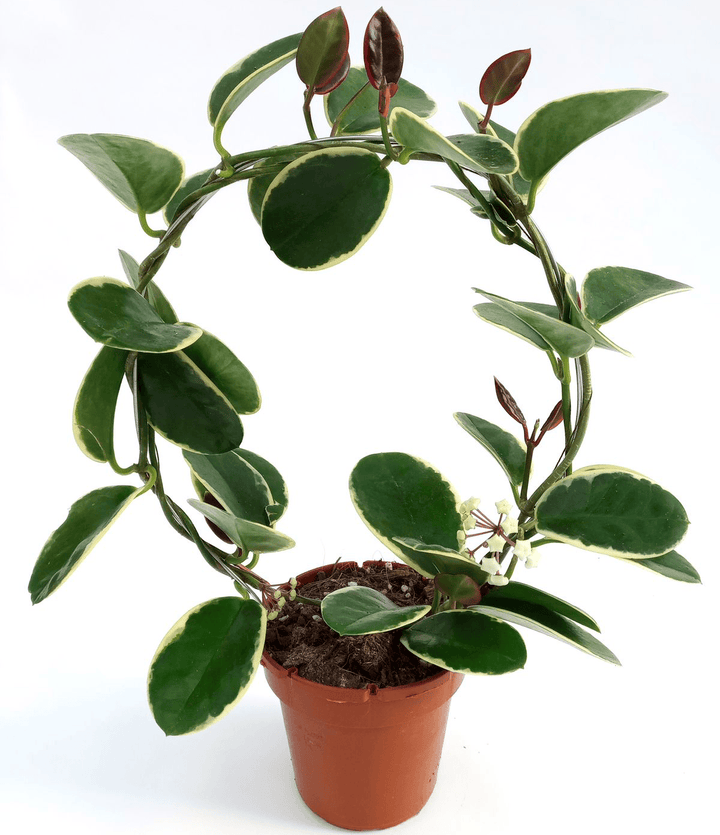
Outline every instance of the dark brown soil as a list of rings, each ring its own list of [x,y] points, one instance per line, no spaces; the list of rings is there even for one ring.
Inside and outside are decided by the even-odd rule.
[[[332,686],[363,688],[372,683],[380,687],[404,685],[419,681],[441,672],[439,668],[420,659],[400,644],[400,630],[363,636],[340,636],[322,621],[318,606],[288,601],[282,611],[282,617],[268,623],[265,649],[272,658],[286,668],[296,667],[300,676],[312,681]],[[303,585],[301,593],[305,597],[319,599],[351,582],[378,590],[398,605],[429,605],[433,598],[433,583],[400,562],[380,565],[340,568],[327,575],[319,572],[317,581]]]

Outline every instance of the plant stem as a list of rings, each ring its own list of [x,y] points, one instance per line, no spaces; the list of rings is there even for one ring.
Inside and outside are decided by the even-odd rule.
[[[564,430],[565,436],[565,448],[567,449],[571,443],[573,431],[571,410],[572,400],[570,387],[571,381],[571,375],[569,359],[566,357],[561,357],[563,375],[561,379],[562,404]]]
[[[535,445],[530,438],[527,444],[525,465],[520,496],[521,504],[517,506],[523,507],[527,499],[528,488],[533,456],[535,448]]]
[[[310,138],[314,140],[318,138],[313,125],[312,116],[310,109],[310,104],[314,94],[314,92],[308,89],[305,95],[303,105],[303,113]]]
[[[392,145],[388,129],[387,118],[381,114],[379,115],[382,135],[386,151],[388,155],[393,161],[397,161],[398,155]]]

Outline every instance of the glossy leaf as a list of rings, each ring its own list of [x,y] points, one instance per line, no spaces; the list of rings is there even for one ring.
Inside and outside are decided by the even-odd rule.
[[[73,316],[87,334],[96,341],[113,348],[146,353],[164,353],[177,351],[190,345],[202,335],[202,330],[194,326],[165,323],[149,302],[132,288],[117,279],[98,277],[81,282],[71,290],[67,303]]]
[[[181,184],[163,210],[163,215],[169,226],[172,223],[178,208],[183,201],[191,194],[203,186],[214,171],[214,167],[195,174],[183,180]]]
[[[342,636],[374,634],[390,631],[406,626],[425,616],[431,609],[430,605],[398,606],[380,592],[374,589],[360,586],[339,588],[322,599],[321,610],[322,617],[331,628]]]
[[[234,453],[254,468],[264,479],[271,491],[273,504],[266,509],[271,523],[277,521],[284,513],[288,506],[288,491],[287,486],[282,476],[275,466],[261,456],[244,448],[234,450]]]
[[[507,601],[516,602],[523,602],[541,606],[583,626],[599,632],[599,627],[596,621],[584,611],[563,600],[532,586],[513,581],[504,586],[492,587],[484,599],[490,605],[504,605]]]
[[[182,352],[163,355],[141,354],[138,358],[138,380],[141,396],[151,424],[159,434],[182,448],[206,454],[219,454],[236,448],[241,444],[243,436],[242,424],[233,407],[224,395],[202,371]]]
[[[292,61],[296,54],[301,37],[300,32],[273,42],[250,54],[227,70],[216,83],[210,95],[208,106],[208,118],[214,129],[215,138],[219,141],[224,126],[237,109],[248,97],[254,91],[283,67]]]
[[[233,450],[219,455],[202,455],[186,451],[183,456],[194,474],[201,482],[221,503],[221,507],[237,517],[265,525],[269,524],[266,508],[274,503],[270,488],[261,474]]]
[[[531,59],[531,49],[525,49],[508,53],[495,60],[486,70],[480,82],[479,91],[480,97],[485,105],[500,105],[511,99],[518,91],[529,68]]]
[[[499,139],[488,135],[461,135],[455,138],[455,143],[431,127],[427,122],[404,108],[395,107],[390,116],[390,128],[395,139],[407,149],[416,152],[436,154],[476,173],[494,173],[511,174],[518,168],[518,162],[512,149]]]
[[[432,186],[437,190],[453,195],[464,202],[472,208],[476,208],[485,215],[484,210],[476,199],[468,189],[464,189],[441,186]],[[491,192],[482,192],[483,196],[490,200]]]
[[[253,170],[259,170],[270,169],[271,173],[264,175],[255,176],[248,181],[248,198],[250,207],[253,215],[259,225],[261,221],[262,205],[268,189],[278,174],[277,166],[285,167],[289,163],[301,155],[305,155],[305,150],[300,154],[279,158],[269,158],[261,160],[253,166]]]
[[[264,238],[278,258],[293,268],[307,270],[325,269],[346,260],[363,246],[381,222],[389,203],[392,187],[390,175],[376,155],[369,151],[353,148],[322,149],[308,154],[289,165],[275,178],[267,192],[263,204],[261,221]]]
[[[336,7],[313,20],[303,33],[297,49],[296,64],[298,75],[309,90],[314,91],[321,88],[337,75],[343,66],[348,55],[349,33],[347,22],[341,7]]]
[[[496,397],[501,406],[511,418],[523,426],[526,426],[526,420],[520,408],[514,398],[506,387],[495,377],[494,382]]]
[[[365,71],[359,67],[351,67],[347,76],[341,85],[324,98],[326,119],[332,127],[340,116],[336,135],[356,135],[380,131],[377,94],[369,84]],[[436,102],[420,88],[401,78],[398,83],[398,89],[390,104],[390,114],[395,107],[401,107],[422,118],[431,117],[437,110]],[[358,93],[357,98],[344,110],[350,101]],[[363,93],[358,92],[364,87]]]
[[[411,626],[402,633],[401,642],[410,652],[442,668],[461,673],[481,675],[503,674],[522,668],[527,660],[526,648],[520,634],[512,627],[473,609],[466,609],[439,613]]]
[[[402,71],[404,55],[402,41],[399,31],[392,20],[381,7],[370,20],[366,29],[364,39],[364,60],[366,72],[371,85],[379,92],[378,110],[384,118],[388,116],[390,99],[396,94]]]
[[[343,82],[347,76],[351,66],[349,54],[348,54],[335,75],[331,78],[323,85],[315,89],[316,94],[323,96],[328,94],[339,87]]]
[[[33,605],[46,598],[64,582],[104,535],[117,518],[141,491],[142,487],[137,488],[127,485],[99,488],[84,496],[72,505],[64,522],[57,528],[46,542],[34,567],[28,588]]]
[[[559,320],[555,317],[546,314],[526,304],[511,301],[502,297],[474,288],[479,293],[492,302],[521,321],[536,333],[545,344],[551,349],[566,357],[578,357],[588,352],[594,345],[593,339],[582,330]]]
[[[620,663],[614,654],[592,634],[587,632],[571,621],[554,611],[538,603],[509,598],[499,599],[490,594],[474,609],[514,624],[526,627],[538,632],[555,638],[603,660],[616,664]]]
[[[546,352],[553,350],[551,345],[545,340],[531,327],[506,310],[493,303],[483,303],[473,307],[474,312],[483,320],[507,332],[519,337],[530,344]]]
[[[401,548],[402,552],[401,556],[406,563],[425,576],[434,577],[440,574],[444,574],[456,576],[467,575],[480,585],[487,582],[490,575],[486,572],[468,555],[464,555],[455,549],[434,544],[426,543],[411,537],[393,537],[391,541]]]
[[[611,350],[622,354],[626,356],[632,356],[628,351],[620,347],[601,332],[588,318],[582,310],[577,300],[578,295],[575,281],[572,276],[565,276],[566,288],[566,298],[570,306],[571,320],[573,325],[582,329],[591,336],[596,347]]]
[[[352,501],[362,520],[382,543],[427,578],[438,572],[423,570],[415,563],[412,551],[394,541],[394,537],[404,537],[438,545],[456,551],[458,546],[457,532],[463,528],[459,507],[460,500],[451,484],[427,462],[404,453],[390,453],[370,454],[359,461],[351,473],[350,490]]]
[[[249,687],[259,667],[264,645],[266,626],[266,611],[255,601],[233,596],[213,599],[193,608],[176,623],[161,642],[150,666],[148,682],[148,698],[156,722],[167,735],[180,735],[201,730],[223,717],[233,708]]]
[[[76,134],[62,137],[58,142],[80,160],[118,200],[134,213],[151,214],[160,210],[166,205],[182,181],[184,173],[184,162],[172,151],[145,140],[127,136],[107,134]]]
[[[481,598],[480,585],[470,577],[466,575],[439,574],[435,578],[435,586],[450,600],[467,606],[478,603]]]
[[[125,371],[127,356],[126,352],[103,346],[96,357],[82,382],[76,398],[73,410],[73,434],[80,449],[87,457],[100,462],[115,461],[114,444],[114,423],[117,400]]]
[[[653,274],[624,267],[604,267],[591,270],[586,277],[582,287],[583,310],[587,317],[596,323],[603,324],[609,322],[633,307],[659,297],[691,289],[688,285]]]
[[[194,499],[190,499],[189,504],[218,526],[243,552],[270,553],[285,550],[294,547],[295,543],[290,537],[266,525],[235,517],[230,513]]]
[[[674,580],[691,583],[701,583],[701,579],[699,574],[695,568],[683,557],[674,550],[668,553],[658,557],[647,559],[633,559],[632,563],[640,566]]]
[[[537,532],[543,535],[584,549],[630,559],[662,556],[674,548],[683,537],[687,529],[688,521],[684,508],[676,498],[646,477],[629,470],[604,466],[593,466],[580,469],[549,488],[540,499],[536,507]]]
[[[571,96],[547,104],[535,111],[521,126],[516,136],[515,150],[520,160],[520,174],[536,188],[539,183],[559,161],[584,142],[603,131],[649,108],[666,98],[667,94],[659,91],[639,89],[627,89],[593,92]]]
[[[203,331],[200,338],[184,350],[185,354],[208,378],[230,403],[238,414],[245,415],[252,414],[260,410],[261,398],[255,379],[246,367],[225,344],[207,331]]]
[[[176,324],[179,320],[174,310],[164,294],[156,284],[151,281],[147,288],[147,298],[150,304],[163,321],[169,324]],[[119,250],[120,257],[124,273],[133,288],[137,289],[139,282],[139,266],[135,259],[123,250]]]
[[[515,436],[503,429],[481,418],[465,413],[456,413],[454,416],[458,423],[493,456],[503,469],[511,484],[518,486],[522,483],[525,465],[526,451],[523,445]]]

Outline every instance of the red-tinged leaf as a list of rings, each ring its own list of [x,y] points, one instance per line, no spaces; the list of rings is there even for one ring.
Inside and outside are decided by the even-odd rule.
[[[503,408],[510,416],[524,427],[526,427],[526,422],[523,414],[521,410],[513,397],[510,393],[497,378],[494,378],[495,384],[496,395],[499,402]]]
[[[379,91],[379,112],[387,118],[390,99],[396,94],[402,70],[404,54],[400,33],[391,19],[381,7],[370,20],[366,29],[364,40],[364,59],[366,71],[371,85]]]
[[[531,49],[513,51],[502,56],[488,67],[484,74],[480,83],[480,99],[487,105],[499,105],[505,103],[517,93],[524,77],[528,70],[531,59]]]
[[[466,575],[459,575],[439,574],[435,576],[435,586],[452,601],[459,603],[466,606],[474,605],[480,602],[482,598],[479,584],[473,579]]]
[[[331,80],[321,87],[316,88],[314,92],[319,95],[327,95],[341,85],[349,73],[351,63],[349,53],[346,57],[345,61],[337,75],[330,79]]]
[[[313,20],[303,34],[296,54],[296,68],[299,76],[309,90],[315,92],[323,88],[340,75],[348,57],[349,33],[346,17],[339,6]]]
[[[563,422],[563,404],[561,399],[556,405],[543,425],[538,436],[537,443],[541,440],[545,433],[555,428]]]

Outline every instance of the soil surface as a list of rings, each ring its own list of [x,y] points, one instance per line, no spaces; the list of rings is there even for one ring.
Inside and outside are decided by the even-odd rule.
[[[279,618],[268,623],[265,649],[274,660],[286,668],[295,667],[302,678],[332,686],[362,688],[372,684],[382,687],[403,685],[420,681],[438,673],[441,669],[413,655],[400,642],[401,630],[362,636],[340,636],[321,619],[318,606],[288,601]],[[433,599],[433,583],[402,563],[386,563],[382,565],[340,568],[327,573],[320,572],[316,581],[303,585],[300,593],[307,598],[321,599],[332,592],[351,583],[376,589],[387,596],[390,601],[402,606],[431,604]]]

